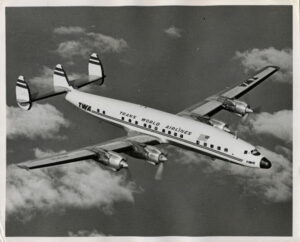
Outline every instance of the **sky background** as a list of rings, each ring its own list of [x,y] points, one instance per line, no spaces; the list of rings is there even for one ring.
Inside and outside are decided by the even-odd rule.
[[[6,8],[7,135],[7,181],[6,236],[166,236],[171,235],[194,236],[236,236],[287,236],[292,234],[292,9],[288,6],[228,7],[83,7]],[[237,82],[242,82],[254,71],[266,65],[278,65],[282,69],[243,98],[253,107],[258,107],[259,112],[243,120],[233,114],[223,111],[215,117],[228,122],[231,128],[239,131],[239,136],[257,146],[273,163],[271,170],[262,170],[240,167],[171,146],[162,146],[169,154],[163,181],[154,181],[156,168],[144,162],[127,156],[133,179],[129,181],[125,173],[112,173],[90,161],[81,162],[28,172],[17,168],[14,164],[46,155],[75,149],[125,135],[124,131],[81,112],[60,96],[35,103],[29,112],[18,110],[15,100],[15,83],[18,75],[23,74],[33,90],[46,91],[52,88],[51,76],[54,65],[61,63],[71,77],[79,78],[86,75],[89,56],[92,52],[97,52],[102,60],[107,77],[104,86],[91,85],[84,90],[96,94],[145,105],[172,113],[176,113],[197,102]]]

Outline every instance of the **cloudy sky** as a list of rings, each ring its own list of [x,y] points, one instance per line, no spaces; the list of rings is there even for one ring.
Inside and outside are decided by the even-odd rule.
[[[107,235],[124,236],[155,236],[178,235],[192,236],[223,235],[274,235],[291,235],[292,230],[292,7],[125,7],[85,8],[6,8],[7,123],[7,185],[6,236],[103,236]],[[93,85],[84,90],[88,92],[141,104],[173,113],[177,112],[226,87],[244,80],[256,70],[266,65],[277,65],[282,69],[243,99],[259,111],[242,120],[232,114],[222,112],[216,117],[229,123],[232,129],[238,130],[239,136],[256,145],[274,163],[271,170],[262,170],[240,167],[171,146],[162,146],[169,154],[163,181],[153,180],[155,168],[141,160],[128,157],[128,162],[131,168],[132,181],[123,172],[116,174],[101,168],[95,162],[87,161],[27,172],[16,167],[16,163],[93,144],[124,135],[124,131],[81,112],[65,101],[63,95],[34,104],[31,112],[23,112],[17,108],[15,100],[15,82],[18,75],[23,74],[33,90],[44,92],[53,88],[51,83],[52,69],[56,64],[61,63],[69,75],[75,78],[84,77],[87,72],[87,62],[91,52],[97,52],[101,57],[107,77],[104,87]]]

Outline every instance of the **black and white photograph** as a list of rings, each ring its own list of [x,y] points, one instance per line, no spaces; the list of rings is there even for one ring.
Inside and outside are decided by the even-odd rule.
[[[6,155],[5,198],[5,237],[79,237],[128,236],[149,237],[172,236],[197,237],[208,236],[293,237],[293,222],[293,75],[293,4],[277,5],[221,5],[199,6],[195,5],[129,6],[5,6],[5,73],[6,110],[5,151]]]

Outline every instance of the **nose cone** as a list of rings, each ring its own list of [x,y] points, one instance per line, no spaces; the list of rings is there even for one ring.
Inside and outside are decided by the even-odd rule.
[[[124,160],[123,159],[120,163],[120,168],[128,168],[128,165],[126,161]]]
[[[271,168],[272,164],[271,163],[268,159],[264,158],[262,158],[260,162],[260,168],[267,169]]]
[[[166,155],[162,154],[160,154],[159,157],[159,161],[162,162],[167,161],[167,159]]]
[[[247,112],[245,113],[253,113],[253,110],[249,107],[247,107],[245,111]]]

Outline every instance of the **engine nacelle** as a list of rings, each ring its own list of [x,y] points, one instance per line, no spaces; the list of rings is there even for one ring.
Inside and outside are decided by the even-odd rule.
[[[248,104],[242,101],[234,99],[225,99],[223,102],[223,108],[238,115],[239,116],[243,116],[248,113],[252,113],[253,111]]]
[[[217,128],[221,130],[223,130],[230,133],[231,132],[227,124],[219,120],[213,119],[209,119],[209,121],[210,125]]]
[[[95,160],[111,169],[115,171],[119,171],[120,169],[128,167],[128,165],[124,157],[123,157],[117,153],[112,151],[99,150],[95,153],[97,153],[97,158],[96,156]]]
[[[132,143],[133,150],[130,153],[131,156],[138,158],[145,159],[148,161],[150,161],[150,163],[156,165],[167,160],[166,156],[162,151],[155,147],[154,146],[137,143]]]

